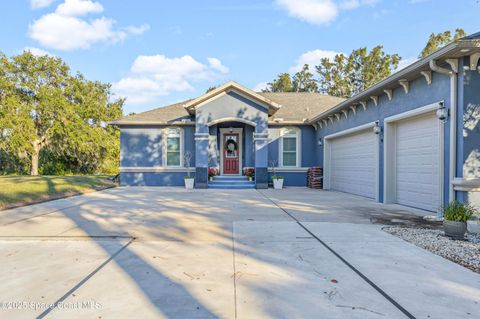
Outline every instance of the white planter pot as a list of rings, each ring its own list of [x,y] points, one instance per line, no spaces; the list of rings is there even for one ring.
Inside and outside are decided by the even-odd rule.
[[[468,220],[467,223],[467,229],[469,233],[478,234],[480,234],[480,220]]]
[[[186,178],[184,179],[185,183],[185,188],[188,189],[193,189],[194,187],[194,178]]]
[[[250,181],[253,181],[253,177],[249,176],[251,177],[248,177],[249,182]]]
[[[282,179],[273,179],[274,190],[275,189],[281,189],[283,188],[283,184],[284,180]]]

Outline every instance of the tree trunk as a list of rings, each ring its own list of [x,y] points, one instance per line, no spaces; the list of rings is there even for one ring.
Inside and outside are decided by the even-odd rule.
[[[40,143],[36,142],[34,143],[33,144],[34,152],[33,152],[31,160],[31,176],[36,176],[38,175],[39,159],[40,147]]]

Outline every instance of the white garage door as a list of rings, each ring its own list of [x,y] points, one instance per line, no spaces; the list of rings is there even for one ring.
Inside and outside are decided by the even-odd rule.
[[[440,159],[440,147],[439,128],[440,122],[433,113],[425,115],[401,121],[396,124],[396,172],[396,195],[397,203],[418,208],[432,211],[436,211],[440,208],[441,200]]]
[[[375,198],[376,188],[376,170],[378,158],[378,151],[377,138],[370,127],[369,129],[350,135],[333,139],[330,142],[330,187],[331,189],[354,194],[371,198]]]

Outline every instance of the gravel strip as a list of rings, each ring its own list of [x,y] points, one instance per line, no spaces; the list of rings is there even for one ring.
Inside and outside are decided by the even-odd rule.
[[[480,274],[480,235],[475,235],[469,234],[464,241],[462,240],[453,240],[445,236],[443,230],[417,228],[399,227],[383,227],[384,231],[432,252],[433,253],[450,260],[474,271]]]

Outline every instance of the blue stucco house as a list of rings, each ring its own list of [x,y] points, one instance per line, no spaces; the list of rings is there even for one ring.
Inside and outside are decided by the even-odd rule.
[[[344,99],[313,93],[257,93],[235,82],[230,82],[199,97],[114,121],[121,131],[120,181],[122,185],[181,186],[185,175],[189,173],[195,176],[195,188],[209,188],[207,168],[217,167],[221,176],[241,176],[244,167],[255,167],[255,188],[267,188],[275,165],[275,173],[285,176],[285,186],[305,186],[307,168],[320,165],[324,170],[324,188],[363,196],[385,203],[396,203],[429,211],[436,211],[444,204],[454,199],[480,204],[480,65],[480,34],[475,34],[454,42],[401,70],[352,98]],[[185,163],[186,154],[191,154],[190,164]]]

